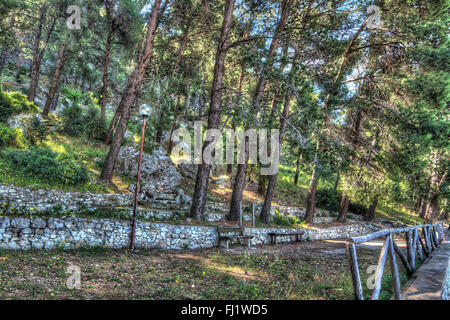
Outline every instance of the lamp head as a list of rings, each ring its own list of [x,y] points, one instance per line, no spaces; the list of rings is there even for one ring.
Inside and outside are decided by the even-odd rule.
[[[142,104],[139,108],[139,112],[142,117],[146,118],[150,115],[151,111],[151,107],[150,106],[146,104]]]

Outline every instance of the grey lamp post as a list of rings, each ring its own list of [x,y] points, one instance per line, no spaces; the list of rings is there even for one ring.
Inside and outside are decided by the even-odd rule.
[[[139,112],[143,119],[142,131],[141,136],[140,151],[137,176],[137,181],[135,189],[134,207],[133,214],[132,227],[131,240],[130,249],[134,251],[135,242],[136,224],[137,216],[138,198],[140,183],[140,177],[142,160],[143,148],[146,120],[149,116],[151,112],[151,108],[146,104],[144,104],[139,107]]]

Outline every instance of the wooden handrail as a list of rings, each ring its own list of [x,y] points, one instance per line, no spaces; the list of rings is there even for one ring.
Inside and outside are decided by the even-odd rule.
[[[350,259],[350,268],[352,276],[355,298],[358,300],[364,300],[363,289],[360,276],[357,254],[356,249],[356,244],[364,243],[375,239],[384,237],[384,244],[382,248],[377,267],[375,277],[375,285],[372,291],[371,300],[377,300],[380,294],[384,268],[387,256],[389,255],[395,299],[401,299],[400,279],[398,269],[396,255],[397,254],[405,267],[408,276],[410,276],[415,272],[416,256],[423,263],[426,258],[439,246],[442,241],[444,236],[443,223],[419,225],[411,227],[391,229],[387,229],[375,232],[362,236],[347,239],[347,248]],[[403,253],[395,242],[393,235],[405,233],[407,249],[407,256]],[[422,234],[418,231],[422,228]]]

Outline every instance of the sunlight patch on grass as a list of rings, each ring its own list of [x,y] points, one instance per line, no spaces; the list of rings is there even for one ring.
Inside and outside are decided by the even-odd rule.
[[[392,220],[401,223],[412,225],[422,224],[425,221],[421,218],[413,212],[410,211],[401,206],[395,206],[398,208],[394,208],[393,206],[385,204],[380,204],[376,211],[376,217],[379,218]]]

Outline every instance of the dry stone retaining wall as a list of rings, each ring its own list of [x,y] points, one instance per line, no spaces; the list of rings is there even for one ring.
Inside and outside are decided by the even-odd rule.
[[[10,217],[0,217],[0,248],[13,249],[36,249],[69,248],[104,246],[110,248],[121,248],[128,247],[131,233],[131,222],[123,220],[102,219],[64,218],[32,218]],[[217,228],[211,227],[177,225],[143,222],[138,222],[136,232],[136,248],[184,249],[210,248],[217,245]]]
[[[13,249],[36,249],[69,248],[103,246],[111,248],[123,248],[128,246],[131,227],[131,222],[126,220],[104,219],[67,218],[51,218],[0,217],[0,248]],[[143,222],[138,222],[136,234],[136,246],[142,248],[179,249],[187,249],[210,248],[218,245],[218,235],[216,227],[209,227]],[[317,240],[345,238],[364,234],[373,231],[374,227],[368,224],[354,224],[352,225],[311,230],[307,229],[304,239],[312,241]],[[298,229],[264,228],[246,228],[245,233],[257,236],[252,240],[252,245],[270,243],[270,239],[267,233],[275,231],[282,232],[289,232],[298,231]],[[283,241],[290,241],[294,239],[285,239],[279,239]]]
[[[351,237],[359,236],[379,230],[380,228],[370,223],[354,223],[356,224],[318,229],[306,229],[302,239],[308,241],[335,239],[345,239]],[[269,244],[271,240],[268,234],[272,232],[281,233],[287,233],[298,232],[300,229],[288,228],[245,228],[245,234],[256,236],[251,241],[252,245],[263,244]],[[290,242],[295,240],[295,236],[289,236],[283,237],[277,237],[277,242]]]

